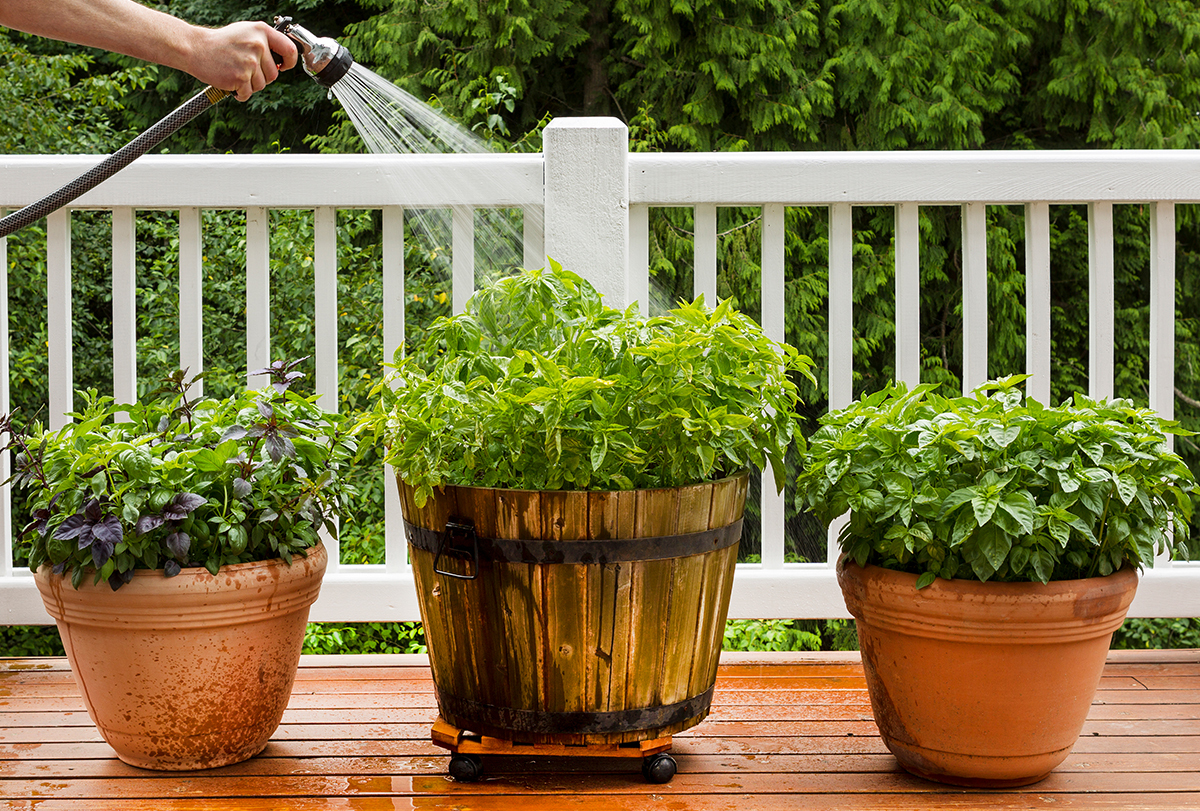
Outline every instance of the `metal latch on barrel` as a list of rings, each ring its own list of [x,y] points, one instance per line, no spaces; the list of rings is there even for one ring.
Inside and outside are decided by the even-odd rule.
[[[468,521],[458,521],[453,519],[446,522],[445,528],[438,545],[433,566],[435,573],[458,579],[473,580],[477,578],[479,567],[479,544],[474,525]],[[449,557],[471,562],[470,574],[461,574],[440,568],[439,563],[444,554]]]

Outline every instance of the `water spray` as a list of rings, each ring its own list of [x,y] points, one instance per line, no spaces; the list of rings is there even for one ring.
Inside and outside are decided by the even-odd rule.
[[[208,86],[92,169],[38,201],[0,219],[0,239],[35,222],[74,200],[127,166],[200,114],[233,93]],[[330,88],[345,75],[353,64],[353,59],[347,49],[328,37],[316,37],[287,17],[276,17],[274,27],[291,38],[295,43],[305,71],[321,86]],[[278,65],[283,61],[277,54],[273,54]]]

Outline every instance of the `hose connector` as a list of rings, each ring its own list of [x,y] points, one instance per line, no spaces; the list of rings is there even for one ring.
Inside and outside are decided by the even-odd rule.
[[[319,85],[329,88],[346,75],[355,61],[347,49],[331,38],[314,36],[311,32],[294,22],[291,17],[276,16],[274,20],[275,28],[291,38],[295,43],[305,70]]]

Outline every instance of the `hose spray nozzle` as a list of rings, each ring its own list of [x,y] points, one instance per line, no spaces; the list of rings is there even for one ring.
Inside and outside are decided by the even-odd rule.
[[[331,87],[349,71],[354,62],[353,57],[345,47],[329,37],[317,37],[303,27],[293,21],[291,17],[277,16],[274,20],[274,28],[290,37],[296,44],[299,55],[305,70],[317,83],[327,88]]]

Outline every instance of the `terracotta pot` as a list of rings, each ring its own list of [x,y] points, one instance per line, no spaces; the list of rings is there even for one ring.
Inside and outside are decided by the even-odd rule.
[[[67,579],[41,568],[34,577],[47,609],[55,619],[76,680],[95,725],[123,762],[144,768],[168,770],[207,768],[239,762],[260,752],[278,726],[289,699],[300,656],[309,609],[317,596],[328,558],[323,546],[318,544],[306,557],[295,556],[290,566],[278,559],[223,567],[215,577],[204,568],[189,568],[169,579],[159,570],[136,571],[132,581],[114,593],[106,581],[94,586],[88,577],[77,591]]]
[[[915,576],[870,566],[862,568],[842,557],[837,574],[849,610],[856,619],[864,669],[875,717],[885,743],[907,771],[928,779],[960,785],[996,787],[1026,785],[1045,778],[1070,753],[1086,720],[1106,659],[1113,631],[1121,625],[1136,590],[1137,574],[1129,568],[1103,578],[1037,584],[939,580],[918,592]]]

